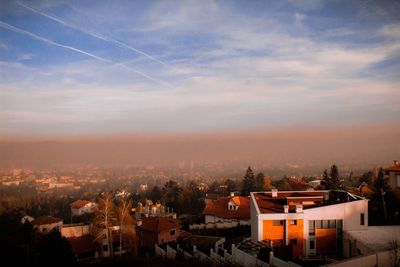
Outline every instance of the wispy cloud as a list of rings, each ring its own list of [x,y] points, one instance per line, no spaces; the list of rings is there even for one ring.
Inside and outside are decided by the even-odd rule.
[[[40,36],[35,34],[16,27],[6,23],[0,20],[0,27],[22,34],[27,35],[33,38],[46,43],[52,45],[73,51],[90,57],[105,63],[113,64],[115,66],[120,66],[141,76],[149,80],[164,86],[170,87],[174,87],[163,81],[154,78],[140,71],[134,69],[127,65],[123,63],[117,62],[98,56],[86,51],[70,46],[61,44]]]
[[[98,33],[93,31],[88,30],[73,24],[67,22],[55,16],[42,11],[31,6],[20,1],[16,1],[19,5],[36,13],[52,20],[65,26],[69,27],[87,34],[98,39],[114,44],[122,48],[124,48],[139,54],[166,67],[170,67],[169,65],[162,61],[148,54],[123,42],[117,40]]]

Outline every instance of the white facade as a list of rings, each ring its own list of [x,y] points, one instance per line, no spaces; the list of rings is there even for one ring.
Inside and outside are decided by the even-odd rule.
[[[322,220],[342,220],[342,232],[352,230],[368,230],[368,200],[366,199],[353,200],[353,201],[335,204],[327,204],[323,206],[298,209],[297,212],[289,213],[282,212],[280,213],[261,213],[256,201],[254,193],[251,193],[250,213],[251,217],[251,238],[253,242],[262,241],[264,232],[263,225],[263,220],[281,220],[286,222],[286,228],[289,220],[303,220],[303,247],[303,251],[304,255],[310,255],[309,240],[309,221]],[[285,242],[287,245],[289,242],[287,235]]]
[[[78,208],[71,208],[72,217],[73,216],[79,216],[90,213],[93,213],[97,207],[97,204],[93,202],[89,202],[91,203],[88,203],[82,207]]]
[[[54,230],[59,231],[60,231],[61,228],[63,224],[63,221],[58,221],[60,222],[57,222],[49,224],[36,225],[35,228],[36,228],[42,233],[48,233]]]

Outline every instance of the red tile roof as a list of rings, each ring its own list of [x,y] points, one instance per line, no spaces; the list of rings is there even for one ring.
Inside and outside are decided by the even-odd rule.
[[[56,223],[64,221],[62,219],[50,216],[41,216],[37,218],[31,223],[34,225],[43,225]]]
[[[393,171],[400,172],[400,165],[396,165],[383,169],[386,171]]]
[[[171,217],[144,217],[142,220],[142,224],[140,227],[141,229],[149,231],[158,233],[162,231],[170,230],[175,229],[180,227],[179,220],[175,219]]]
[[[90,201],[86,200],[77,200],[75,201],[70,204],[71,208],[77,209],[81,208],[90,203],[91,203]]]
[[[205,207],[203,211],[203,215],[208,215],[215,216],[219,218],[230,219],[250,219],[250,202],[249,197],[236,196],[232,197],[225,197],[218,200],[208,202]],[[228,204],[231,199],[235,204],[239,206],[237,210],[228,210]]]
[[[85,235],[78,237],[74,237],[68,238],[69,243],[70,241],[71,247],[75,255],[81,254],[83,253],[95,251],[97,248],[97,243],[94,242],[94,237],[90,235]]]

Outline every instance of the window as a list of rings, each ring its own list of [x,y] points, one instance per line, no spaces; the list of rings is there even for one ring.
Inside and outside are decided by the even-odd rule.
[[[336,228],[336,220],[329,220],[329,228]]]
[[[360,215],[360,225],[365,225],[365,215],[366,214],[362,213]]]
[[[400,175],[397,175],[396,178],[396,186],[399,187],[400,187]]]
[[[314,250],[315,248],[315,241],[314,240],[310,240],[309,247],[310,249]]]
[[[161,243],[164,244],[165,242],[165,240],[163,236],[161,239]]]
[[[297,220],[290,220],[290,225],[297,225]]]
[[[103,245],[103,250],[104,252],[108,251],[108,245]]]
[[[175,236],[176,232],[175,228],[174,230],[171,230],[170,233],[171,236]]]
[[[315,222],[314,220],[310,220],[309,223],[309,234],[315,234]]]
[[[320,220],[316,220],[315,223],[316,229],[321,229],[322,227],[322,221]]]
[[[279,226],[283,225],[283,221],[281,220],[273,220],[272,223],[273,226]]]

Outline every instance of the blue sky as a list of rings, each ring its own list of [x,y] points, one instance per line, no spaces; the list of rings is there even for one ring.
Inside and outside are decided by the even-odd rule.
[[[370,124],[386,122],[400,123],[400,1],[212,1],[0,1],[0,135],[85,134],[97,133],[102,134],[136,132],[194,132],[317,125],[341,125]]]

